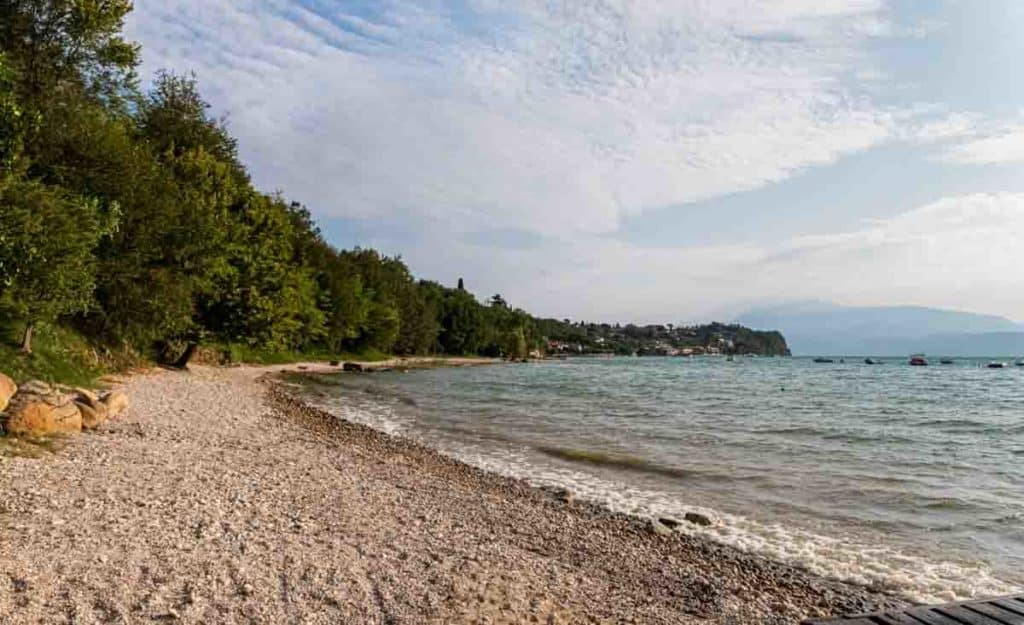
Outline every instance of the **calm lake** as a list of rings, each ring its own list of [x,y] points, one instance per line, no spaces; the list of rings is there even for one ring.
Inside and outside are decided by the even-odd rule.
[[[538,363],[334,376],[308,385],[310,400],[340,416],[419,440],[467,462],[541,485],[565,486],[581,497],[630,514],[682,517],[687,511],[702,511],[719,520],[712,528],[686,524],[681,529],[838,578],[884,586],[920,600],[931,601],[1011,592],[1024,584],[1024,366],[991,371],[981,360],[962,359],[950,366],[910,367],[900,358],[872,367],[852,358],[845,364],[820,364],[801,358],[741,358],[733,362],[711,357],[686,359],[651,358],[579,359]]]

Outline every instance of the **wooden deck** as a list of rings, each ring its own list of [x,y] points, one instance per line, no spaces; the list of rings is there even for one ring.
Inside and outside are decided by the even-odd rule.
[[[1024,595],[995,599],[970,601],[936,606],[924,606],[896,612],[884,612],[833,619],[817,619],[805,621],[805,625],[1003,625],[1024,625]]]

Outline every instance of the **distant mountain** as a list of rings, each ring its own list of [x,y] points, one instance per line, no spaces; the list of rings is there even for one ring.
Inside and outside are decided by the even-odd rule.
[[[736,321],[748,327],[777,329],[783,333],[794,355],[861,355],[900,356],[920,352],[936,355],[963,356],[1017,355],[1024,354],[1024,326],[1003,317],[956,311],[907,306],[895,307],[847,307],[824,302],[797,302],[755,308],[739,316]]]

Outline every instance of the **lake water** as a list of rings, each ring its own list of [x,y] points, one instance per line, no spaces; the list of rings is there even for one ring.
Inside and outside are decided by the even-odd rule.
[[[686,359],[651,358],[575,359],[538,363],[339,376],[309,387],[312,400],[340,416],[417,439],[467,462],[541,485],[557,485],[618,511],[642,515],[682,517],[687,511],[704,511],[719,520],[711,529],[684,523],[682,529],[832,577],[883,586],[924,602],[1008,593],[1024,586],[1024,367],[993,370],[967,358],[949,366],[909,367],[902,359],[871,367],[851,358],[846,364],[819,364],[803,358],[741,358],[733,362],[711,357]]]

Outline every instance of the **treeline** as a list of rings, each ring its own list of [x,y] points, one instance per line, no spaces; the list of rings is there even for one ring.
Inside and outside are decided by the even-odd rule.
[[[167,361],[187,362],[197,345],[208,343],[282,351],[480,354],[522,357],[542,343],[535,320],[496,296],[484,305],[464,289],[415,280],[403,261],[368,250],[339,251],[327,243],[303,205],[255,189],[224,121],[212,116],[192,77],[161,72],[149,90],[141,89],[136,74],[141,50],[121,34],[131,0],[0,0],[0,315],[23,324],[22,350],[31,352],[34,329],[49,323],[70,324],[99,343],[148,351]]]

